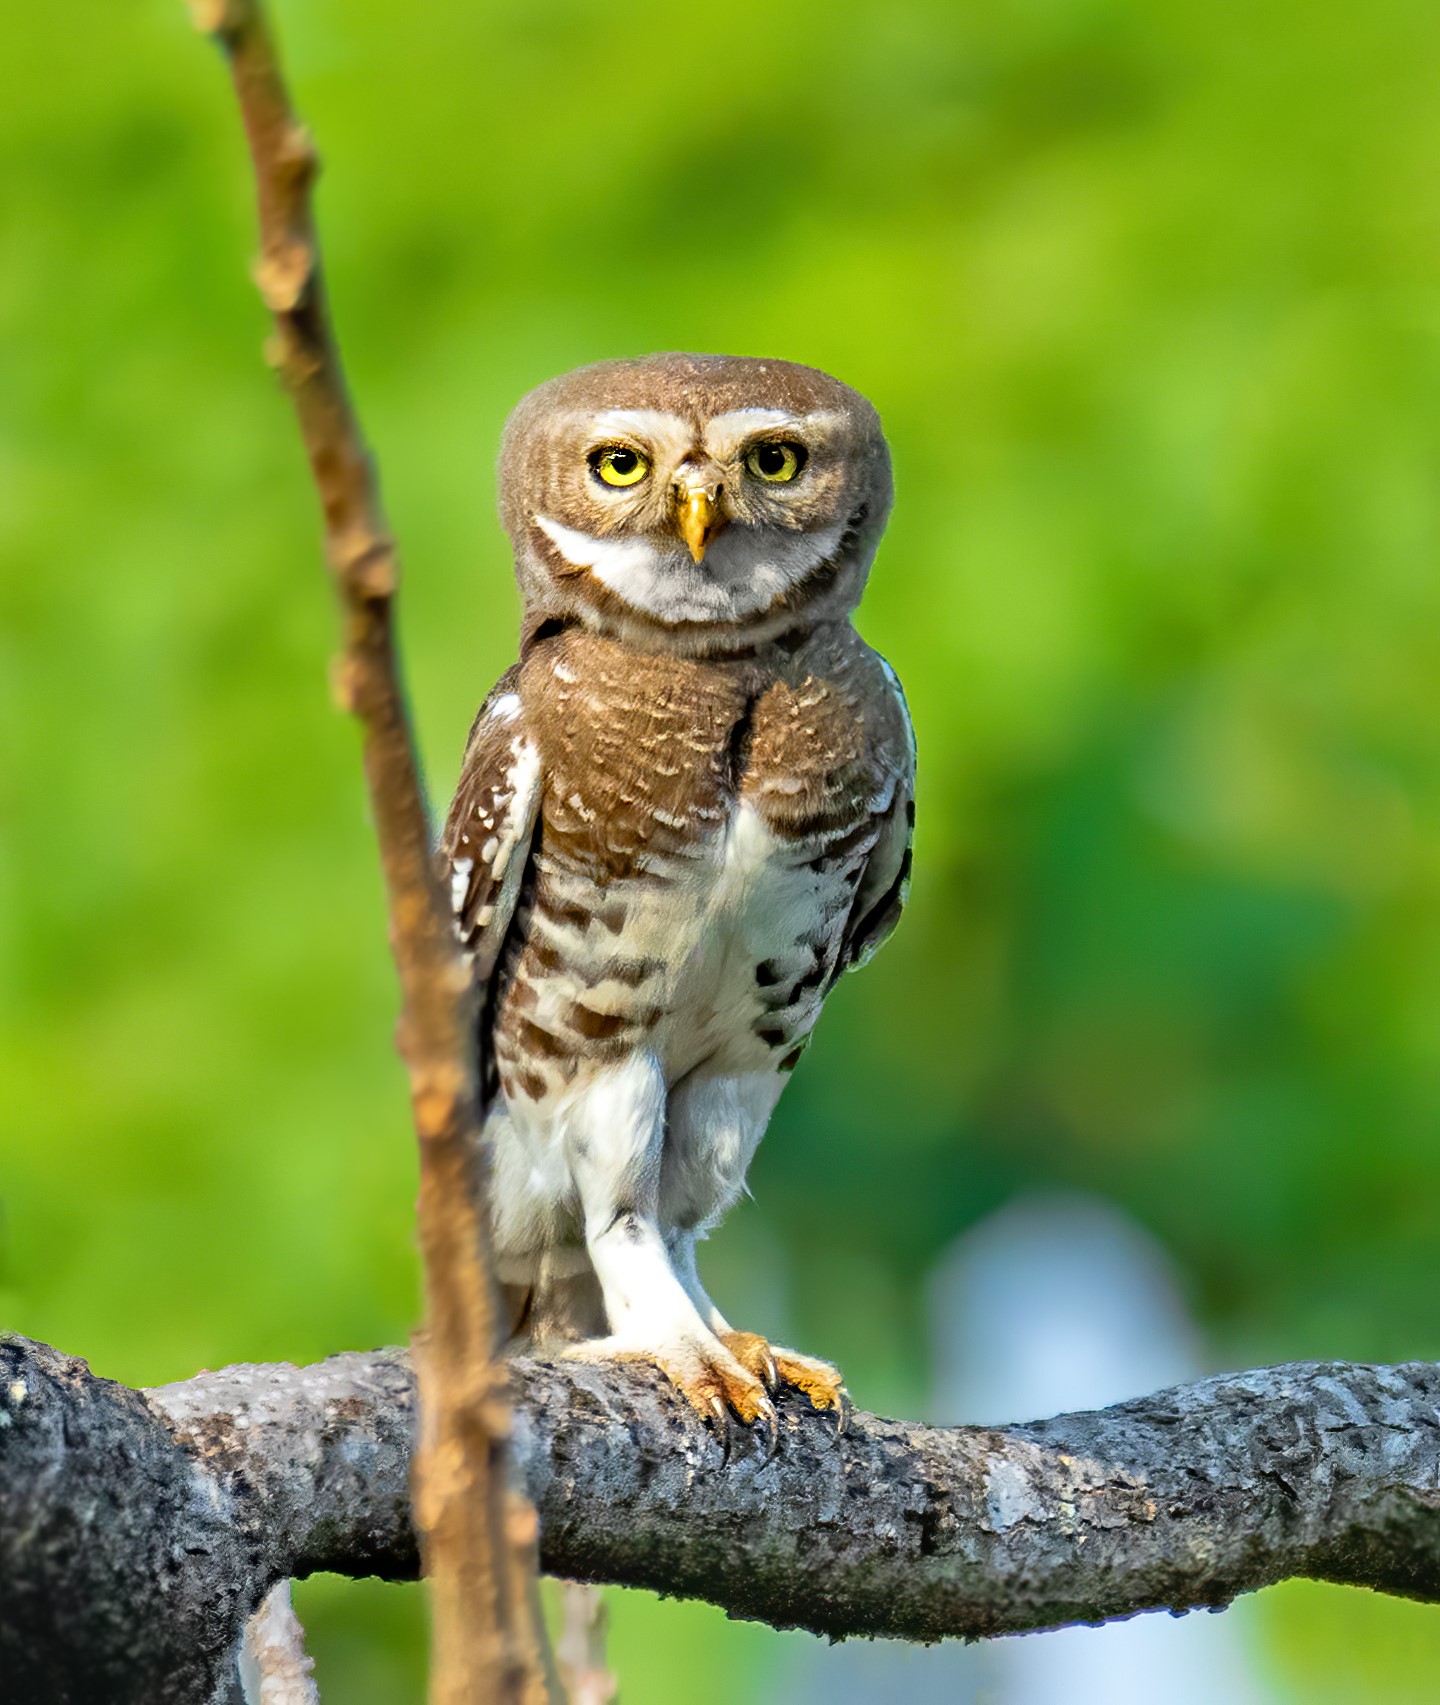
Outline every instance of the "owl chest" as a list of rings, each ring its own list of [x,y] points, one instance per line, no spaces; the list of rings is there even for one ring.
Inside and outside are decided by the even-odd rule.
[[[735,797],[720,821],[679,856],[648,852],[627,870],[587,871],[543,848],[537,858],[534,920],[537,951],[520,967],[528,1022],[568,1048],[574,1070],[641,1046],[659,1055],[671,1083],[695,1069],[722,1074],[781,1068],[789,1063],[817,1018],[854,894],[855,859],[826,857],[823,846],[779,837],[752,803]]]
[[[777,838],[801,850],[865,813],[877,782],[876,754],[868,741],[864,715],[847,682],[804,674],[798,682],[724,666],[668,661],[668,667],[617,676],[614,659],[604,671],[592,667],[574,683],[557,678],[547,709],[543,818],[551,851],[598,875],[620,878],[686,858],[723,872],[741,847],[747,870],[758,860],[756,833],[740,827],[742,806]]]
[[[791,1065],[816,1018],[836,961],[860,871],[874,841],[870,804],[873,787],[861,722],[847,693],[804,669],[794,683],[755,670],[681,663],[647,664],[590,641],[555,658],[539,721],[544,785],[525,938],[500,1015],[497,1037],[524,1093],[555,1092],[589,1069],[643,1048],[659,1056],[672,1083],[690,1071],[745,1072]]]

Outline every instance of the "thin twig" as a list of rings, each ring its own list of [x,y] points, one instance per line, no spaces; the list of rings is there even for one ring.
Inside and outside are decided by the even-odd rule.
[[[608,1627],[607,1609],[601,1588],[588,1583],[565,1581],[562,1585],[562,1631],[556,1647],[556,1655],[568,1705],[611,1705],[617,1694],[617,1682],[606,1665],[606,1646]]]
[[[289,102],[274,44],[259,0],[189,0],[196,22],[226,53],[248,140],[258,194],[261,252],[255,279],[275,322],[269,356],[292,397],[324,513],[326,551],[342,609],[343,647],[335,674],[337,695],[363,726],[365,771],[387,890],[391,943],[403,993],[397,1043],[408,1070],[420,1155],[418,1231],[425,1272],[426,1325],[417,1342],[422,1429],[414,1483],[417,1520],[433,1596],[433,1661],[430,1698],[435,1705],[469,1705],[480,1698],[518,1705],[550,1697],[533,1585],[533,1518],[517,1517],[507,1496],[504,1451],[509,1422],[479,1170],[473,996],[432,863],[431,840],[394,647],[392,608],[398,577],[397,551],[382,511],[374,472],[350,403],[327,310],[311,201],[319,156]]]

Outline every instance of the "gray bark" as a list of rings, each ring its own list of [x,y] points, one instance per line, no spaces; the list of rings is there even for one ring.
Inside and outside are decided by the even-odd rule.
[[[514,1461],[540,1514],[542,1565],[552,1573],[706,1598],[736,1615],[833,1635],[982,1636],[1229,1602],[1235,1594],[1300,1574],[1427,1599],[1440,1598],[1440,1367],[1301,1364],[1214,1378],[1103,1411],[1017,1426],[930,1428],[855,1413],[843,1438],[801,1399],[781,1398],[781,1448],[767,1466],[744,1443],[729,1455],[662,1380],[643,1367],[513,1363]],[[91,1376],[83,1363],[21,1338],[0,1341],[0,1665],[8,1700],[194,1702],[218,1696],[230,1682],[243,1623],[275,1581],[320,1570],[410,1578],[418,1566],[407,1501],[415,1399],[403,1353],[345,1354],[308,1368],[237,1366],[143,1394]]]

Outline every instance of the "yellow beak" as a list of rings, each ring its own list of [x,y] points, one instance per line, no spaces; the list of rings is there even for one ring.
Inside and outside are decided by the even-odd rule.
[[[688,547],[694,562],[699,563],[703,558],[708,545],[719,530],[718,499],[706,489],[691,487],[680,494],[677,527],[680,535]]]

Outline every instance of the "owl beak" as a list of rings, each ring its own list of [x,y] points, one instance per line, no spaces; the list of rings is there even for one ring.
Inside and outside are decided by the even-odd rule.
[[[707,547],[724,524],[719,511],[719,489],[693,486],[677,487],[678,512],[677,530],[690,551],[693,561],[698,564],[704,557]]]

